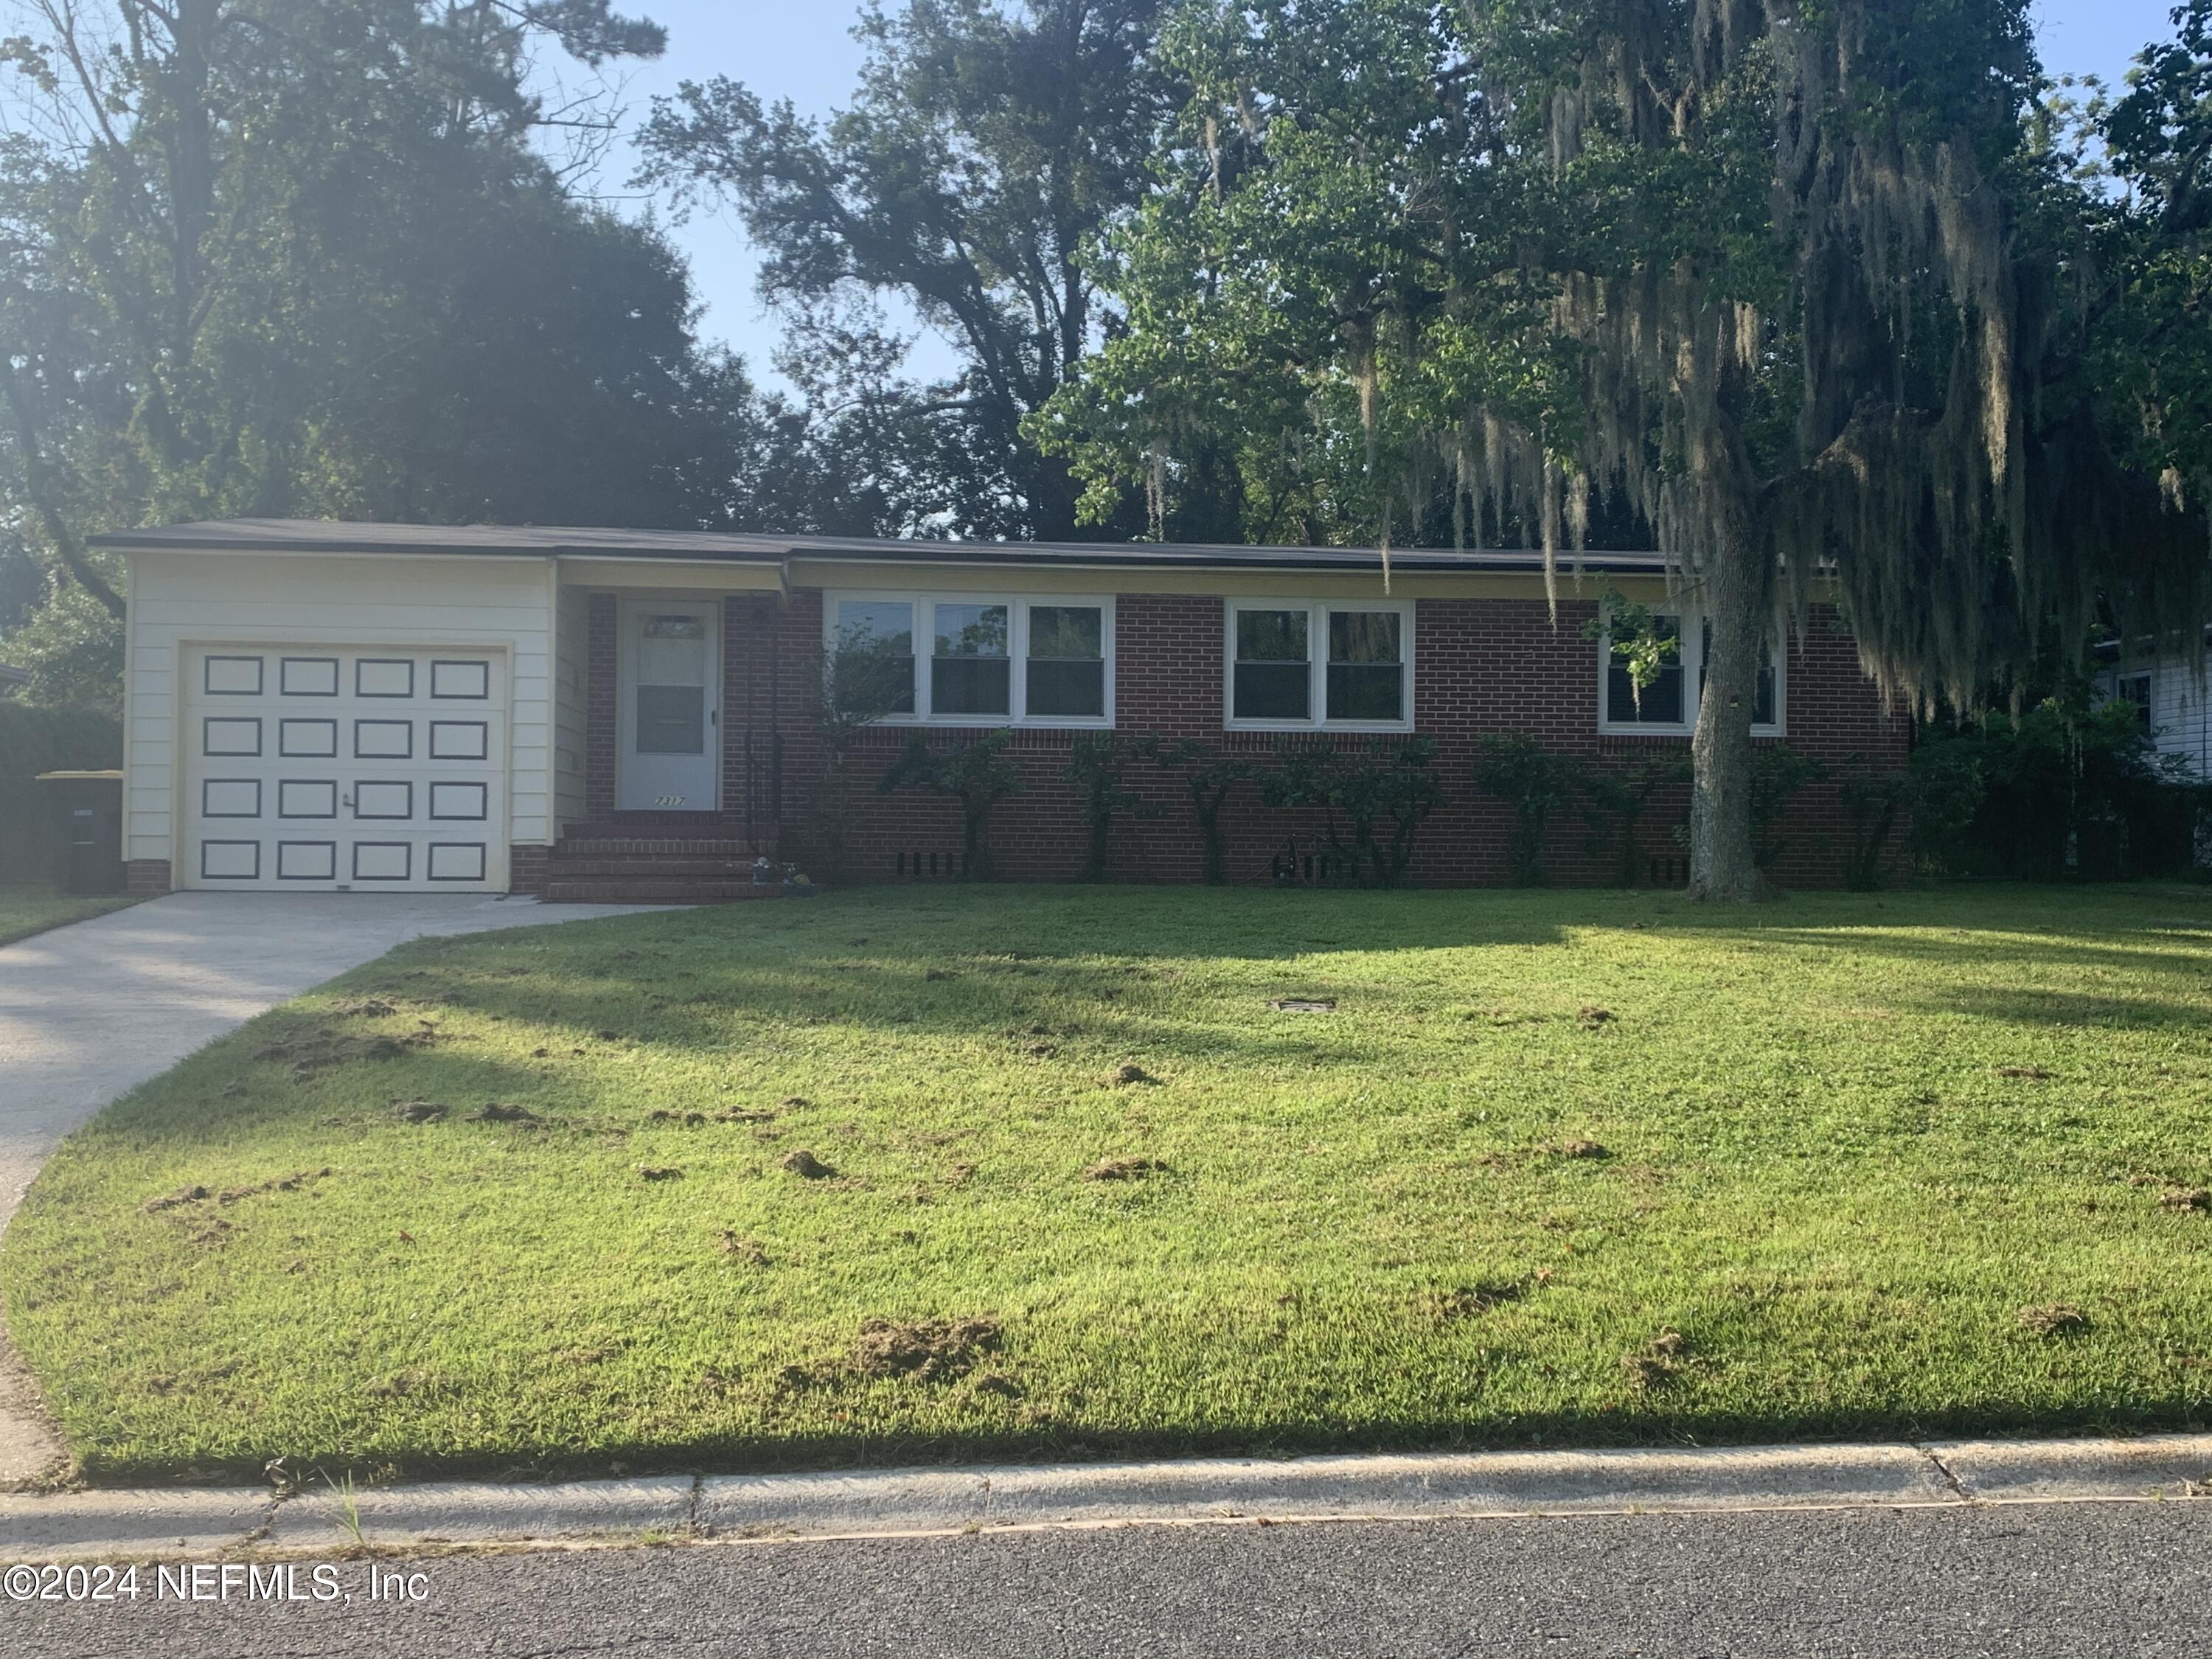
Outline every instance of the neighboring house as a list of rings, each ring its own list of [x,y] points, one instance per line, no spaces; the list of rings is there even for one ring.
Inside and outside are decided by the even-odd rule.
[[[2191,664],[2185,651],[2178,648],[2159,654],[2123,653],[2116,643],[2098,647],[2097,689],[2106,698],[2132,703],[2159,753],[2187,758],[2199,778],[2212,781],[2212,719],[2208,719],[2207,699],[2212,690],[2212,629],[2207,630],[2199,660]]]
[[[29,684],[34,678],[32,672],[0,663],[0,696],[5,696],[23,686]]]
[[[716,897],[748,892],[754,857],[810,858],[824,753],[817,716],[825,651],[842,640],[896,679],[895,708],[856,742],[842,879],[866,883],[954,874],[962,838],[952,802],[872,785],[917,732],[948,741],[1010,726],[1025,789],[997,810],[990,837],[1000,876],[1063,879],[1080,872],[1086,834],[1066,760],[1079,732],[1158,733],[1263,760],[1285,738],[1352,746],[1417,732],[1432,738],[1446,802],[1423,829],[1412,875],[1431,884],[1502,882],[1510,810],[1474,789],[1468,771],[1482,736],[1524,732],[1592,770],[1687,753],[1703,630],[1682,618],[1683,659],[1639,700],[1589,627],[1607,588],[1676,615],[1656,554],[1589,554],[1552,617],[1535,553],[1399,550],[1388,592],[1372,550],[1142,544],[988,544],[549,528],[443,527],[249,520],[155,528],[98,538],[129,560],[127,854],[133,888],[539,891],[550,897]],[[1758,732],[1823,761],[1902,764],[1908,727],[1885,713],[1832,608],[1820,605],[1762,677]],[[1112,873],[1142,880],[1196,880],[1202,848],[1180,778],[1138,762],[1127,779],[1158,810],[1121,816]],[[1780,823],[1778,877],[1803,885],[1837,880],[1845,831],[1832,781],[1802,791]],[[1278,856],[1313,844],[1314,819],[1267,809],[1246,785],[1228,808],[1231,878],[1265,883]],[[1682,790],[1670,787],[1641,821],[1638,870],[1661,884],[1683,880]],[[1571,811],[1553,814],[1548,865],[1557,880],[1601,879],[1618,866]]]

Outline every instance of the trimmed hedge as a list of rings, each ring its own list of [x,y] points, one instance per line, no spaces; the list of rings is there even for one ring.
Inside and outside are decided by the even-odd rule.
[[[122,737],[120,721],[106,714],[86,709],[35,708],[0,699],[0,881],[51,878],[58,858],[58,841],[40,789],[32,780],[48,770],[113,769],[121,764]]]

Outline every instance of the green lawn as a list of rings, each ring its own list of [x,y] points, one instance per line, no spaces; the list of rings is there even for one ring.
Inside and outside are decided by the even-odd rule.
[[[255,1022],[104,1113],[41,1176],[0,1252],[9,1323],[93,1477],[258,1473],[266,1457],[357,1472],[738,1468],[981,1455],[1770,1437],[2201,1423],[2211,1389],[2212,1155],[2212,891],[2180,887],[1807,896],[1746,912],[1704,912],[1668,894],[905,888],[417,943]],[[1334,999],[1334,1012],[1277,1012],[1284,998]],[[492,1101],[532,1116],[472,1118]]]
[[[138,902],[136,897],[119,895],[94,897],[75,897],[64,895],[49,884],[40,883],[0,883],[0,946],[75,921],[85,920]]]

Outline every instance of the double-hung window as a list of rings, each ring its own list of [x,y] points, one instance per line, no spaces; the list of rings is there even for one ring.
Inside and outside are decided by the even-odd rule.
[[[1346,602],[1231,599],[1226,606],[1227,725],[1268,729],[1333,727],[1375,730],[1403,729],[1412,725],[1412,606],[1405,602]]]
[[[1638,690],[1627,664],[1614,650],[1610,635],[1602,637],[1600,647],[1600,730],[1607,732],[1684,736],[1693,730],[1703,686],[1705,659],[1711,648],[1711,627],[1700,617],[1669,613],[1653,617],[1658,635],[1674,647],[1663,657],[1656,680]],[[1752,723],[1753,735],[1777,736],[1782,733],[1784,687],[1780,659],[1770,641],[1763,641]]]
[[[2154,724],[2153,676],[2148,671],[2119,675],[2115,683],[2117,700],[2133,705],[2139,726],[2145,732],[2152,731]]]
[[[1035,604],[1026,606],[1025,711],[1029,718],[1103,720],[1106,712],[1106,609],[1102,604]]]
[[[933,605],[934,647],[931,661],[929,708],[937,716],[988,716],[1010,720],[1013,711],[1011,649],[1011,604],[938,601]]]
[[[830,660],[829,690],[849,713],[873,720],[934,724],[1104,726],[1110,724],[1112,605],[1110,599],[1004,595],[833,593],[826,596],[824,623]]]

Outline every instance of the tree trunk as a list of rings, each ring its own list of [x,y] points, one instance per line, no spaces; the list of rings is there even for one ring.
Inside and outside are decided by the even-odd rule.
[[[1690,892],[1698,900],[1741,902],[1760,896],[1761,880],[1754,862],[1751,808],[1752,748],[1750,737],[1766,609],[1767,583],[1741,519],[1735,520],[1709,555],[1705,585],[1705,615],[1710,633],[1705,653],[1701,696],[1692,745],[1693,782],[1690,820]]]

